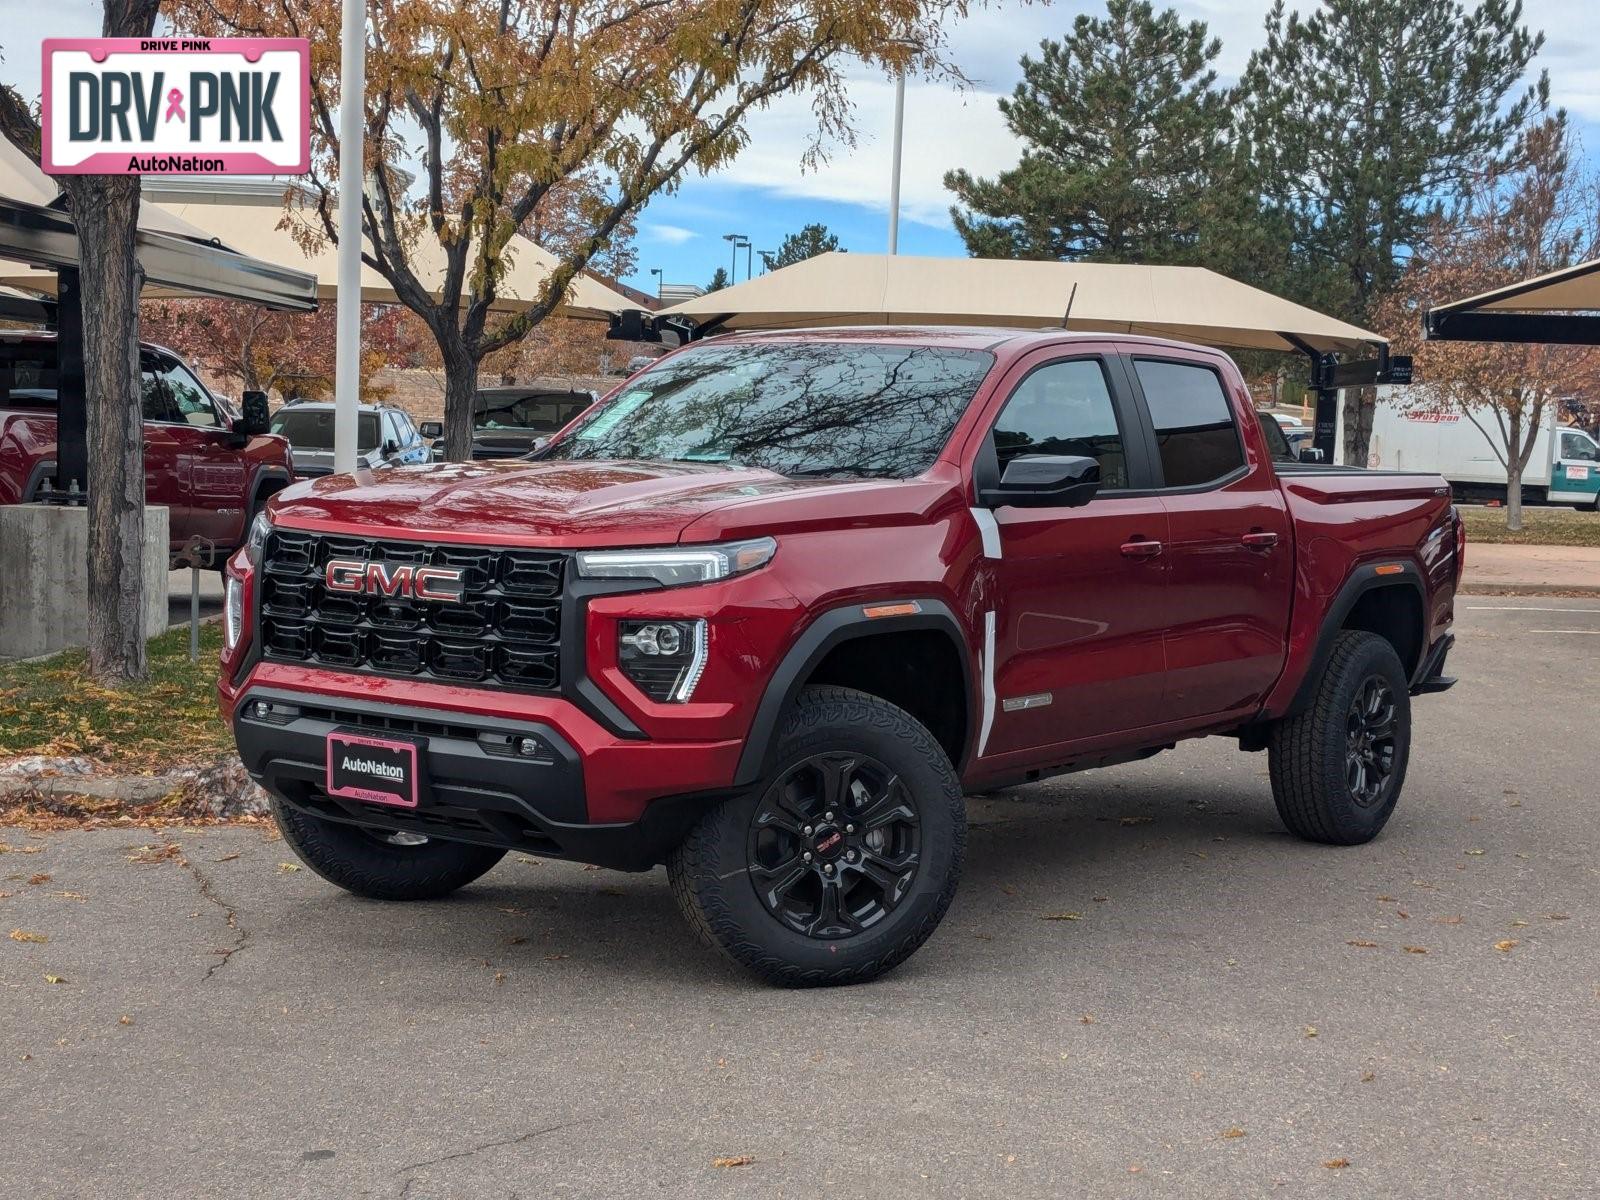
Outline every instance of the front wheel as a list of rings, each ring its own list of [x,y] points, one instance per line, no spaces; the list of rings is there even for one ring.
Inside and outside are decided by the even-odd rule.
[[[310,868],[329,882],[360,896],[392,902],[439,899],[482,876],[500,861],[506,850],[465,843],[442,841],[414,833],[389,831],[329,821],[294,809],[274,797],[270,807],[285,841]]]
[[[957,776],[942,748],[925,727],[896,705],[859,691],[830,687],[805,689],[784,722],[770,770],[758,787],[709,811],[668,860],[672,888],[691,926],[711,948],[770,983],[786,986],[836,985],[868,981],[902,962],[933,933],[954,896],[965,850],[965,808]]]
[[[1289,831],[1307,840],[1336,845],[1355,845],[1373,840],[1389,820],[1402,789],[1408,763],[1411,721],[1406,673],[1391,643],[1374,634],[1358,630],[1339,633],[1310,707],[1305,712],[1276,724],[1269,741],[1269,772],[1278,811]]]

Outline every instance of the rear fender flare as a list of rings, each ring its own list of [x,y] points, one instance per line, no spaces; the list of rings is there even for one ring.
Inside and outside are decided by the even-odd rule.
[[[898,632],[933,630],[947,635],[957,651],[966,683],[964,701],[969,718],[965,749],[956,767],[958,775],[969,758],[979,705],[968,639],[954,613],[941,600],[900,595],[878,602],[899,603],[914,598],[923,611],[902,616],[869,618],[862,609],[875,601],[856,602],[826,611],[807,626],[781,660],[763,692],[742,751],[734,782],[737,787],[747,787],[760,779],[776,740],[780,721],[814,671],[834,648],[851,640]]]
[[[1414,589],[1424,626],[1418,630],[1419,661],[1408,666],[1412,672],[1420,670],[1428,649],[1426,642],[1427,596],[1420,571],[1415,564],[1408,561],[1399,564],[1374,563],[1358,566],[1336,592],[1323,619],[1309,665],[1284,716],[1295,716],[1309,708],[1332,653],[1334,643],[1354,607],[1364,594],[1378,589],[1400,586]],[[1401,571],[1379,574],[1379,568],[1400,565]]]

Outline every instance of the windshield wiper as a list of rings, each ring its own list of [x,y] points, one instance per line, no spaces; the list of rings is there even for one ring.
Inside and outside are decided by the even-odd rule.
[[[836,464],[827,466],[784,469],[777,472],[790,477],[823,477],[835,475],[847,475],[871,478],[883,477],[881,470],[858,464]]]

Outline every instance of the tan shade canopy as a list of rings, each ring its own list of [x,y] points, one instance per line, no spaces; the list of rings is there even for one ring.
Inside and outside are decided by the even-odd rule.
[[[301,204],[285,213],[286,184],[260,180],[205,180],[197,183],[183,180],[147,179],[143,209],[203,233],[246,254],[315,275],[317,297],[332,301],[337,295],[337,246],[325,238],[309,253],[296,238],[296,230],[321,230],[316,208]],[[559,260],[526,238],[515,237],[507,253],[512,262],[500,287],[495,311],[514,312],[530,306]],[[637,302],[585,275],[580,275],[558,313],[570,317],[605,320],[614,312],[638,307]],[[430,231],[419,237],[410,256],[414,272],[436,295],[445,273],[444,252]],[[394,289],[376,270],[362,266],[362,300],[371,303],[398,303]],[[40,288],[36,277],[30,282],[0,265],[0,284]],[[158,297],[176,294],[156,287],[147,287],[144,295]]]
[[[1441,306],[1431,311],[1442,313],[1473,311],[1545,312],[1575,312],[1600,311],[1600,259],[1595,259]]]
[[[945,324],[1034,328],[1064,326],[1072,330],[1158,335],[1229,349],[1368,351],[1386,339],[1206,269],[1190,267],[890,256],[832,252],[673,306],[662,314],[687,316],[701,322],[727,317],[721,328],[743,330],[871,324]]]
[[[144,203],[139,207],[135,251],[149,281],[146,291],[160,295],[229,297],[286,309],[315,308],[311,277],[303,271],[239,252],[237,247],[155,205]],[[0,284],[54,296],[56,289],[55,269],[76,265],[78,257],[77,237],[69,212],[61,204],[57,183],[4,138],[0,140]]]

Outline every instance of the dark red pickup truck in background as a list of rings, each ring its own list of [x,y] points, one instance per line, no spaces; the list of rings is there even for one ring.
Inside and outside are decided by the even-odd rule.
[[[195,534],[210,540],[218,547],[217,563],[242,544],[252,518],[274,493],[294,479],[291,453],[285,439],[267,435],[264,396],[250,405],[260,410],[237,421],[227,415],[192,371],[174,353],[152,345],[141,348],[147,502],[168,507],[170,548],[176,555]],[[0,330],[0,505],[33,501],[52,483],[56,467],[57,352],[53,334]]]
[[[910,955],[937,926],[955,891],[965,845],[964,793],[1150,756],[1182,739],[1217,734],[1269,755],[1273,795],[1286,826],[1306,839],[1349,846],[1378,835],[1400,795],[1409,754],[1411,695],[1441,689],[1465,542],[1442,478],[1298,464],[1257,417],[1232,360],[1200,347],[1117,335],[874,328],[712,338],[666,357],[578,418],[531,461],[409,467],[298,484],[275,498],[230,566],[220,697],[247,769],[272,793],[285,840],[320,874],[355,893],[395,900],[441,896],[486,872],[508,848],[638,870],[664,862],[687,918],[709,944],[766,979],[788,985],[869,979]]]

